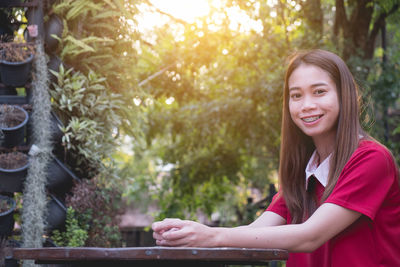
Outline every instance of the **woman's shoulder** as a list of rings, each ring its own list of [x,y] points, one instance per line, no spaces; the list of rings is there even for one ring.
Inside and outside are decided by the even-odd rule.
[[[369,167],[376,166],[382,166],[382,164],[390,168],[396,169],[395,164],[394,158],[389,150],[385,146],[374,140],[365,139],[360,141],[358,148],[356,149],[346,165],[351,165],[358,164],[364,165],[369,165]]]
[[[358,154],[373,153],[377,155],[378,156],[379,155],[392,158],[391,153],[385,146],[377,141],[368,139],[363,139],[362,141],[361,139],[358,147],[355,151],[353,155],[354,156]]]

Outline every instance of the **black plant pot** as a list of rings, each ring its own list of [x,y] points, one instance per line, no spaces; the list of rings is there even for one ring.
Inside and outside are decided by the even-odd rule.
[[[13,7],[13,6],[21,4],[22,0],[1,0],[0,3],[0,7]]]
[[[46,52],[50,52],[54,51],[57,47],[59,41],[53,37],[53,35],[58,36],[56,37],[61,38],[63,30],[63,24],[62,20],[56,15],[54,14],[50,16],[50,18],[46,22],[44,26],[45,34],[44,39]]]
[[[67,210],[66,206],[56,197],[54,195],[50,195],[50,201],[49,201],[47,206],[48,212],[47,221],[46,219],[47,224],[47,228],[46,226],[47,231],[51,231],[57,229],[62,229],[65,225],[66,216]]]
[[[15,105],[14,108],[18,109],[24,113],[25,114],[25,118],[23,122],[17,126],[8,128],[2,127],[1,128],[3,135],[4,136],[0,137],[1,145],[5,147],[14,147],[24,142],[26,127],[29,117],[28,113],[21,107]]]
[[[78,181],[80,180],[68,167],[55,157],[49,164],[47,173],[48,175],[48,180],[47,187],[54,193],[58,195],[63,195],[71,189],[74,181]]]
[[[31,56],[24,61],[20,62],[10,62],[4,60],[0,61],[0,71],[1,79],[3,84],[8,86],[21,87],[26,84],[30,77],[31,67],[34,55],[29,55]]]
[[[14,259],[12,255],[6,255],[5,258],[5,267],[20,267],[19,260]],[[16,240],[12,239],[9,239],[8,238],[6,247],[13,248],[20,248],[21,246],[21,241]]]
[[[58,143],[62,141],[62,136],[63,138],[64,134],[60,128],[64,126],[60,119],[58,117],[54,112],[51,112],[51,141],[54,143]]]
[[[15,87],[9,86],[0,85],[0,95],[17,95],[17,92]]]
[[[57,72],[59,72],[60,66],[62,64],[62,60],[57,56],[51,53],[50,58],[47,64],[49,70],[49,75],[51,86],[52,89],[52,83],[57,83],[57,77],[53,74],[50,71],[51,70]]]
[[[0,200],[6,200],[8,204],[11,207],[6,211],[0,213],[0,237],[6,237],[10,236],[13,230],[14,226],[14,218],[13,216],[16,205],[16,204],[13,198],[7,196],[1,195],[0,196]]]
[[[0,168],[0,192],[22,192],[23,184],[27,175],[27,170],[29,166],[29,162],[27,164],[19,168],[15,169],[6,169]]]

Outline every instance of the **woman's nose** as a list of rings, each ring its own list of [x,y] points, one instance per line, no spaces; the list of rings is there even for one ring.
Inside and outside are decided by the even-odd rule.
[[[302,106],[302,111],[305,111],[315,109],[316,107],[315,99],[313,97],[309,96],[305,96],[303,99]]]

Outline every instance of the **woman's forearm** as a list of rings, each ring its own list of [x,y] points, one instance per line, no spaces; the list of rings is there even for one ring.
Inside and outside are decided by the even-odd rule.
[[[292,225],[288,225],[265,227],[257,227],[244,226],[233,228],[211,228],[214,237],[210,242],[212,247],[241,247],[264,248],[269,248],[286,249],[294,252],[298,251],[307,252],[312,251],[321,245],[317,237],[316,239],[304,224],[294,224]]]
[[[334,237],[358,219],[362,214],[331,203],[326,203],[316,210],[312,216],[308,220],[301,224],[292,224],[275,226],[255,227],[248,226],[233,228],[216,228],[212,230],[215,231],[215,246],[222,247],[228,246],[239,247],[274,248],[282,249],[286,249],[293,252],[310,252],[316,249],[324,243]]]

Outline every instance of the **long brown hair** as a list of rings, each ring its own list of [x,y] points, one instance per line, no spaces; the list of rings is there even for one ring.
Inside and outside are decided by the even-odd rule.
[[[294,123],[291,118],[289,110],[289,98],[288,81],[293,71],[302,64],[311,65],[318,67],[327,72],[336,85],[339,101],[339,114],[337,124],[337,131],[334,150],[330,159],[330,168],[327,186],[326,186],[322,201],[326,199],[331,193],[336,184],[342,170],[354,151],[358,147],[360,136],[368,138],[360,126],[359,117],[358,87],[352,75],[344,61],[338,56],[333,53],[323,50],[312,50],[310,51],[298,52],[291,57],[285,76],[283,107],[282,127],[281,132],[282,136],[281,143],[279,175],[281,190],[292,218],[292,223],[300,223],[313,213],[316,208],[316,204],[311,195],[306,192],[305,183],[305,169],[308,162],[315,147],[311,138],[303,133]]]

